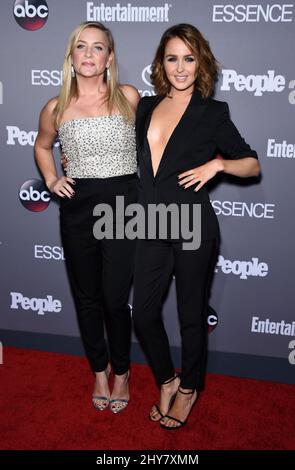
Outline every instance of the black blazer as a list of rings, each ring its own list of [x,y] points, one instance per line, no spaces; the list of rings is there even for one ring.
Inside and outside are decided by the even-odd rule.
[[[163,203],[167,205],[171,203],[182,204],[202,204],[202,240],[217,237],[219,232],[217,218],[211,205],[205,185],[197,192],[193,191],[194,186],[185,190],[178,185],[178,175],[185,171],[201,165],[212,159],[218,150],[225,158],[238,159],[245,157],[252,157],[257,158],[257,154],[250,147],[241,136],[229,116],[229,109],[227,103],[218,101],[211,98],[203,99],[199,91],[195,91],[184,113],[172,134],[165,148],[155,178],[153,174],[150,150],[147,138],[147,134],[153,111],[165,96],[159,96],[145,97],[140,100],[137,111],[136,124],[137,148],[140,173],[140,181],[139,202],[145,207],[149,204],[156,204]]]

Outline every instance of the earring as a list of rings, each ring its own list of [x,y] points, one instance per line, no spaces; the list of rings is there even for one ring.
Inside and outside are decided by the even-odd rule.
[[[107,70],[107,72],[106,73],[107,77],[107,81],[110,81],[111,77],[110,71],[108,67]]]
[[[71,77],[74,78],[75,78],[76,75],[75,70],[73,66],[73,63],[71,66]]]

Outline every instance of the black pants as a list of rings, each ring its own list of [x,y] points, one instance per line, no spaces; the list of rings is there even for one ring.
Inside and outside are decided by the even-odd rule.
[[[217,252],[217,242],[215,239],[203,241],[198,250],[182,250],[182,244],[178,242],[155,240],[140,240],[137,244],[135,267],[134,286],[133,318],[135,327],[156,378],[159,385],[174,375],[174,367],[171,356],[169,342],[161,314],[162,302],[174,267],[176,282],[177,301],[182,342],[182,363],[181,384],[182,388],[201,390],[204,386],[207,352],[207,312],[209,288]]]
[[[75,179],[76,183],[74,187],[75,195],[72,199],[62,199],[60,210],[61,233],[68,273],[76,306],[79,325],[86,354],[94,372],[99,372],[105,369],[110,358],[115,374],[119,375],[125,373],[130,367],[131,318],[128,297],[133,275],[134,265],[135,241],[125,239],[107,239],[97,240],[93,234],[93,226],[98,217],[93,217],[93,208],[100,203],[109,204],[115,210],[116,196],[124,196],[125,205],[136,202],[138,182],[136,175],[125,175],[116,177],[103,179]],[[104,336],[104,323],[107,331],[109,354]],[[114,216],[114,231],[116,228],[116,221]]]

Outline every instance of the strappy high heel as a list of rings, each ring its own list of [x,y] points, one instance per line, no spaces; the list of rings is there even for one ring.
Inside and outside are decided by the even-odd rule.
[[[178,423],[174,426],[167,426],[166,424],[162,423],[160,423],[161,427],[167,430],[179,429],[180,428],[186,425],[188,418],[191,412],[193,407],[197,401],[197,400],[199,397],[199,393],[194,389],[188,392],[183,391],[179,388],[178,387],[178,392],[184,395],[188,395],[193,394],[196,392],[197,394],[196,398],[191,406],[190,410],[185,420],[183,421],[180,420],[170,415],[167,415],[163,417],[175,421],[173,422]]]
[[[160,421],[161,419],[165,417],[165,416],[161,410],[159,404],[154,404],[151,409],[150,411],[149,418],[151,421],[156,422]],[[168,384],[172,382],[177,378],[180,376],[177,374],[176,373],[173,377],[165,381],[162,385],[164,385]],[[168,411],[170,409],[174,401],[177,392],[175,392],[170,399],[168,407]],[[158,419],[154,419],[152,416],[153,411],[157,413],[160,417]]]
[[[110,401],[110,397],[102,396],[93,394],[92,397],[92,401],[93,405],[96,409],[100,411],[104,411],[109,405]],[[105,370],[105,373],[108,381],[111,371],[111,367],[109,363],[107,367]]]
[[[114,398],[116,399],[111,399],[109,402],[110,406],[110,410],[115,414],[121,412],[126,409],[129,403],[129,399],[124,399]],[[128,371],[127,374],[127,383],[129,383],[130,373],[130,371]]]

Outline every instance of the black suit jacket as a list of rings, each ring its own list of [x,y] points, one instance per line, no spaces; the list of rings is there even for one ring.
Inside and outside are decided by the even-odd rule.
[[[257,154],[244,140],[231,120],[227,103],[218,101],[211,98],[203,99],[199,91],[195,91],[184,113],[172,134],[165,148],[155,178],[153,174],[150,149],[147,138],[147,134],[153,111],[165,96],[143,97],[138,104],[136,123],[137,146],[140,174],[140,182],[139,201],[145,208],[149,204],[156,204],[163,203],[167,205],[172,203],[181,204],[202,204],[202,240],[217,237],[219,232],[217,218],[211,205],[205,185],[196,193],[193,188],[183,189],[178,184],[178,174],[204,164],[213,158],[217,151],[221,151],[225,158],[236,159],[251,156],[257,158]]]

